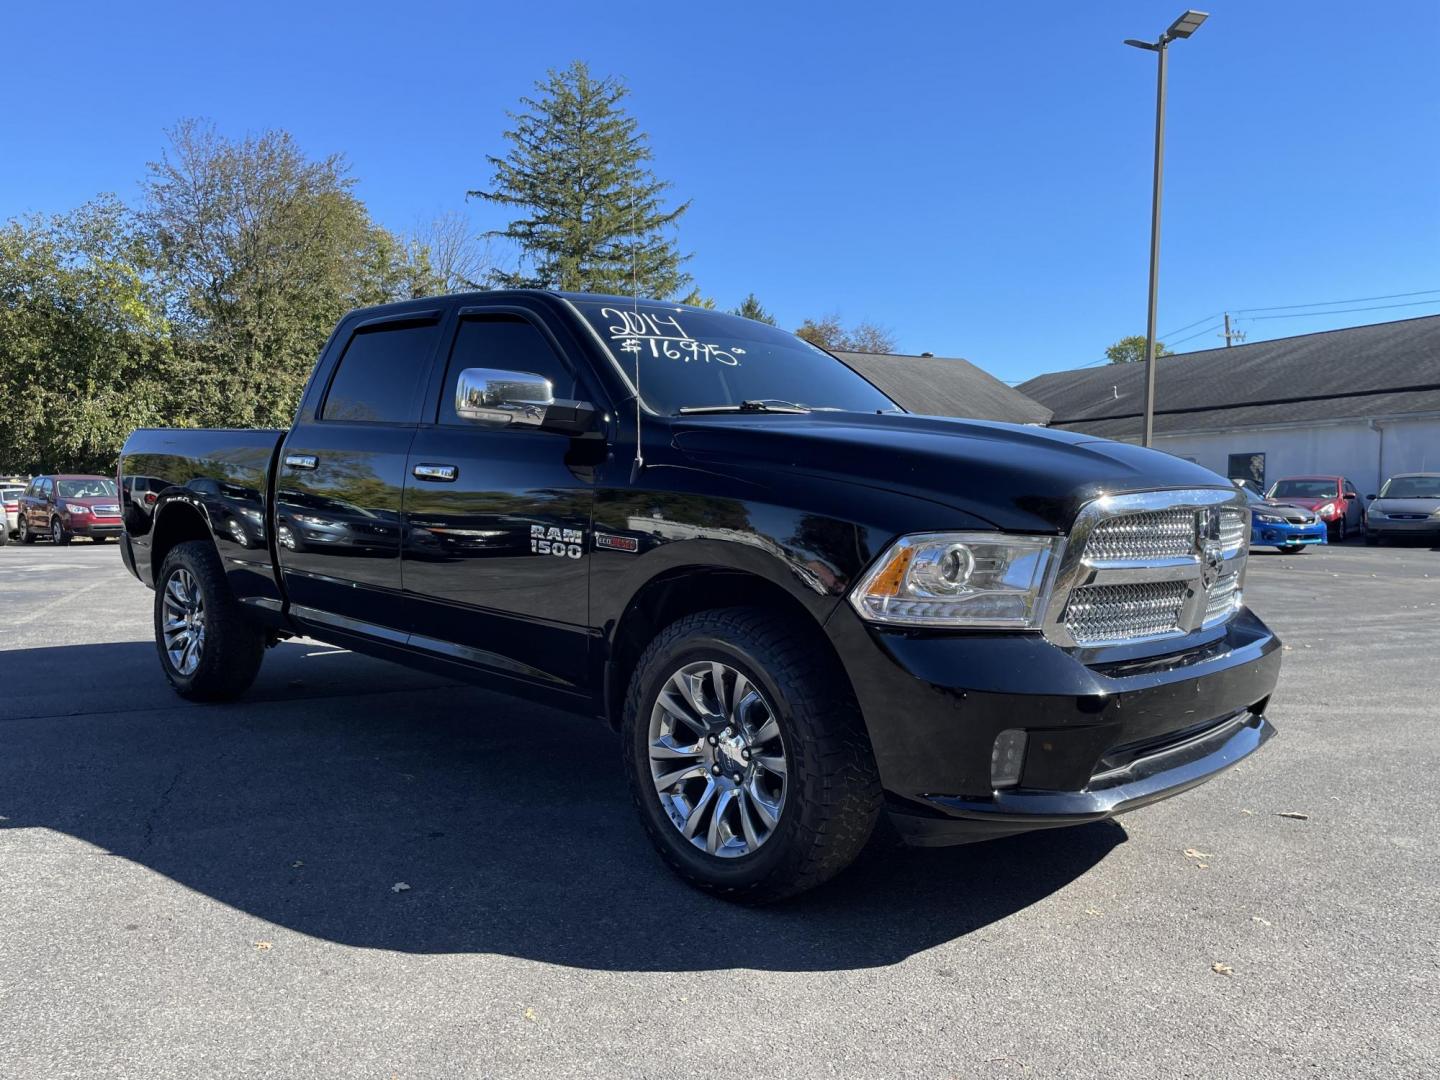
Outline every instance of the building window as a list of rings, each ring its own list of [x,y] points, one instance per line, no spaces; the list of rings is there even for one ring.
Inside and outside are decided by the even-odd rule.
[[[1260,453],[1229,454],[1227,477],[1234,482],[1244,482],[1245,486],[1260,492],[1265,491],[1265,453]]]

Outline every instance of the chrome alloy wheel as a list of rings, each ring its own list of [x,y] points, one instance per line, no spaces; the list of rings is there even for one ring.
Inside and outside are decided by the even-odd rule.
[[[205,640],[205,614],[203,601],[193,575],[181,566],[172,573],[165,584],[162,613],[164,646],[170,663],[179,675],[188,676],[194,673],[202,657]]]
[[[783,812],[787,782],[787,764],[782,736],[773,710],[758,687],[736,669],[716,660],[685,664],[664,683],[653,706],[649,726],[648,752],[652,777],[662,807],[670,821],[693,846],[714,856],[733,858],[753,853],[774,833]]]

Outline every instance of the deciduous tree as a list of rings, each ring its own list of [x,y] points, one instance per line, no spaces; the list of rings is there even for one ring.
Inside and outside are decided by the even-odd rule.
[[[1139,362],[1146,360],[1146,337],[1142,335],[1131,335],[1120,339],[1105,350],[1106,356],[1111,364],[1119,364]],[[1156,346],[1156,356],[1172,355],[1170,351],[1157,339]]]
[[[869,321],[862,321],[847,329],[843,324],[838,314],[832,313],[817,320],[807,319],[796,332],[797,336],[832,352],[894,353],[897,343],[889,330]]]

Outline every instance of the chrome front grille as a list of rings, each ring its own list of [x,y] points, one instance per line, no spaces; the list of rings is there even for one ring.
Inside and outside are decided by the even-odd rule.
[[[1061,645],[1092,646],[1140,642],[1182,635],[1223,623],[1239,610],[1250,523],[1243,496],[1235,491],[1198,489],[1103,497],[1085,506],[1073,527],[1046,621],[1046,634]]]
[[[1175,631],[1186,598],[1187,586],[1182,582],[1154,582],[1148,583],[1086,586],[1076,589],[1070,598],[1065,623],[1072,635],[1079,644],[1102,641],[1120,642],[1161,636]]]
[[[1086,551],[1089,558],[1108,560],[1143,560],[1189,555],[1195,548],[1195,521],[1193,512],[1179,509],[1112,517],[1098,522],[1087,540]]]

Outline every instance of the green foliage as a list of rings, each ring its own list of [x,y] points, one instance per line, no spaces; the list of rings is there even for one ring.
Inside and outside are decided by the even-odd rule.
[[[110,472],[119,446],[133,428],[172,421],[180,378],[164,310],[164,299],[154,282],[147,242],[122,204],[106,195],[66,215],[11,221],[0,229],[0,398],[7,414],[0,426],[0,471],[36,472],[42,469]]]
[[[732,313],[738,315],[771,325],[775,325],[776,320],[760,303],[755,294],[751,291]]]
[[[162,159],[149,167],[143,206],[135,213],[107,195],[68,214],[11,221],[0,228],[0,397],[8,410],[0,427],[0,471],[76,470],[110,472],[127,433],[139,426],[287,426],[317,355],[338,317],[352,307],[435,293],[445,288],[425,242],[404,241],[371,222],[340,157],[311,160],[285,132],[268,132],[239,141],[226,141],[205,125],[190,121],[179,124]]]
[[[842,323],[838,315],[833,313],[818,320],[807,319],[796,331],[797,336],[831,352],[894,353],[897,347],[893,332],[870,321],[862,321],[847,329]]]
[[[1142,362],[1146,359],[1146,337],[1142,335],[1131,335],[1120,339],[1105,350],[1106,356],[1111,364],[1118,364]],[[1162,342],[1156,340],[1156,356],[1172,355]]]
[[[678,302],[682,304],[712,310],[716,308],[716,301],[711,297],[704,296],[697,286]]]
[[[670,185],[657,179],[647,166],[652,157],[645,135],[621,105],[629,90],[616,78],[593,78],[584,62],[576,61],[563,71],[551,70],[536,86],[536,96],[521,98],[522,112],[509,114],[515,126],[504,134],[512,147],[505,157],[487,156],[493,174],[488,190],[473,190],[467,194],[526,213],[494,234],[517,244],[528,272],[491,272],[491,282],[502,287],[529,287],[630,295],[635,288],[646,297],[670,297],[683,292],[691,281],[670,230],[691,204],[666,208],[663,197]]]
[[[316,356],[337,319],[350,308],[441,291],[423,248],[414,248],[371,222],[341,156],[309,160],[287,132],[273,131],[232,142],[219,136],[207,125],[185,120],[170,133],[171,147],[149,169],[141,220],[150,241],[175,331],[175,346],[191,373],[185,413],[199,425],[288,426]]]

